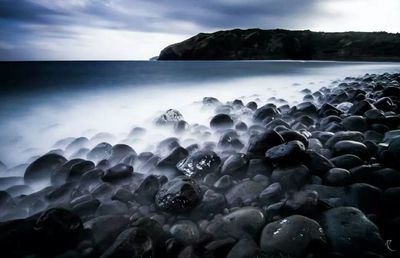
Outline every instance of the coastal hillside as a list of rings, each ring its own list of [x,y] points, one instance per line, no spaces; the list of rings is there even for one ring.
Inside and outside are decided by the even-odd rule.
[[[304,60],[380,61],[400,61],[400,33],[395,34],[384,32],[344,32],[336,33],[314,32],[308,30],[302,31],[294,31],[277,29],[273,30],[249,29],[245,30],[237,29],[226,31],[220,31],[213,33],[201,33],[182,42],[171,45],[162,50],[159,56],[159,60],[277,60],[281,59]]]

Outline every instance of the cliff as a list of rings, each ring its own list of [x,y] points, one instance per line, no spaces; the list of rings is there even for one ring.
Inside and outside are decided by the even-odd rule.
[[[201,33],[180,43],[171,45],[162,50],[159,56],[159,60],[276,60],[280,59],[307,60],[380,61],[400,61],[400,33],[394,34],[383,32],[344,32],[336,33],[314,32],[308,30],[302,31],[294,31],[277,29],[273,30],[249,29],[247,30],[235,29],[227,31],[220,31],[213,33]]]

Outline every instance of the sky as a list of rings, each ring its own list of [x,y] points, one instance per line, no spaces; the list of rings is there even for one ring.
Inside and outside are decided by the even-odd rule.
[[[316,31],[377,31],[400,32],[400,0],[0,0],[0,60],[145,60],[158,55],[163,48],[173,43],[182,41],[201,32],[211,32],[235,28],[292,29],[308,29]]]

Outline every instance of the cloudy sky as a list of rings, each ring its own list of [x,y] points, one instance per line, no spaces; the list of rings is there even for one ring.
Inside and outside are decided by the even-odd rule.
[[[400,32],[400,0],[0,0],[0,60],[144,60],[157,55],[163,47],[183,40],[200,32],[211,32],[222,29],[241,28],[260,28],[309,29],[319,31],[379,31]]]

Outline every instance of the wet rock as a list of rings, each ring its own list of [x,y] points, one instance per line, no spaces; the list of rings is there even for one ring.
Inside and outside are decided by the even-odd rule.
[[[394,138],[390,143],[387,150],[387,158],[391,166],[397,169],[400,169],[400,137],[398,138]]]
[[[300,215],[294,215],[284,219],[270,223],[263,229],[260,241],[260,246],[263,251],[270,255],[293,257],[302,257],[309,252],[313,252],[313,246],[325,244],[325,235],[320,225],[316,221]]]
[[[362,142],[364,139],[364,137],[362,133],[355,131],[343,131],[335,134],[326,142],[325,147],[330,149],[334,147],[334,146],[337,142],[345,140],[349,140],[358,142]]]
[[[231,176],[229,175],[224,175],[215,182],[213,186],[217,189],[220,190],[228,189],[229,188],[233,185],[233,181]]]
[[[353,131],[358,131],[363,132],[367,130],[368,130],[368,124],[366,120],[366,119],[361,116],[351,116],[344,118],[341,123],[344,127],[346,130]]]
[[[345,188],[345,194],[342,199],[345,201],[346,205],[355,207],[359,209],[366,214],[373,214],[380,215],[382,211],[382,204],[383,198],[382,200],[383,195],[382,191],[378,188],[368,184],[362,183],[356,183]]]
[[[244,207],[227,214],[222,219],[225,225],[225,228],[229,231],[229,235],[238,238],[242,238],[247,235],[254,239],[257,239],[261,231],[265,224],[266,220],[265,216],[261,209],[252,207]]]
[[[129,146],[124,144],[117,144],[112,147],[108,160],[112,166],[122,162],[124,158],[128,157],[132,155],[136,157],[137,155],[135,151]]]
[[[277,132],[273,130],[268,130],[265,132],[260,134],[254,135],[250,137],[249,144],[247,152],[248,152],[249,156],[262,157],[264,157],[267,150],[273,147],[284,143],[284,140],[282,136]]]
[[[113,147],[109,144],[105,142],[104,142],[97,144],[92,150],[91,149],[87,155],[87,157],[88,159],[94,161],[99,161],[105,159],[107,159],[111,152],[112,148]]]
[[[305,154],[305,147],[303,143],[299,141],[295,140],[296,141],[291,141],[287,143],[278,145],[271,148],[266,152],[265,157],[273,163],[275,164],[282,165],[282,164],[287,165],[292,165],[300,163],[304,160]]]
[[[250,177],[261,174],[262,175],[270,176],[273,170],[273,165],[269,162],[268,162],[264,159],[252,159],[247,163],[249,164],[248,166],[247,173],[249,177]]]
[[[336,156],[344,155],[345,154],[351,154],[356,156],[362,159],[363,160],[369,160],[370,156],[369,152],[366,146],[362,143],[354,141],[346,140],[345,140],[337,142],[334,146],[334,152]]]
[[[309,143],[308,142],[307,138],[304,135],[297,131],[292,130],[288,130],[280,133],[283,138],[285,142],[295,141],[296,140],[302,142],[307,149]]]
[[[254,111],[256,110],[258,106],[256,102],[252,101],[251,101],[247,103],[246,106],[248,108]]]
[[[267,105],[264,106],[259,108],[254,112],[253,119],[260,122],[267,118],[273,117],[271,118],[277,117],[280,115],[279,111],[274,107],[267,104]]]
[[[240,122],[235,125],[235,129],[239,131],[247,131],[248,127],[247,127],[246,123],[242,122]]]
[[[70,143],[69,143],[65,149],[68,153],[74,152],[80,149],[85,147],[89,144],[89,140],[85,137],[79,137],[75,139]]]
[[[67,176],[66,181],[70,182],[77,181],[80,179],[83,174],[95,168],[95,164],[93,162],[89,161],[81,161],[71,166],[71,168]]]
[[[344,155],[338,156],[334,158],[333,157],[330,161],[337,167],[345,169],[350,169],[355,167],[360,166],[364,164],[364,161],[359,158],[359,157],[352,154],[346,154]]]
[[[186,121],[182,120],[178,121],[178,122],[174,124],[174,131],[177,133],[182,133],[188,130],[189,130],[190,126]]]
[[[205,217],[209,217],[210,215],[222,212],[223,210],[226,206],[226,201],[224,195],[220,193],[214,192],[213,190],[209,189],[204,194],[202,200],[196,207],[191,214],[191,218],[196,218],[199,216],[204,218]]]
[[[189,154],[187,150],[181,147],[177,147],[174,149],[157,163],[157,167],[163,169],[175,169],[176,166],[178,162],[186,158]]]
[[[102,177],[102,180],[106,182],[116,182],[127,179],[133,176],[133,167],[128,165],[122,164],[118,164],[111,168],[106,171]]]
[[[232,205],[238,202],[243,202],[250,203],[258,198],[259,194],[264,190],[264,186],[260,183],[249,180],[248,181],[244,181],[234,186],[227,191],[225,195],[227,202]]]
[[[367,111],[374,108],[370,103],[364,100],[358,102],[351,107],[348,112],[353,115],[362,115]]]
[[[203,100],[203,105],[210,106],[217,106],[222,104],[219,100],[213,97],[204,97]]]
[[[24,179],[26,183],[32,183],[39,180],[45,180],[50,179],[50,177],[53,171],[54,171],[64,163],[67,161],[64,157],[56,154],[47,154],[37,159],[27,167],[24,175]]]
[[[155,120],[155,124],[159,126],[172,125],[181,120],[183,120],[183,116],[178,110],[170,109],[168,110]]]
[[[383,111],[390,111],[394,109],[395,107],[395,106],[391,98],[387,97],[383,97],[374,102],[373,105],[377,108]]]
[[[160,188],[155,197],[155,202],[158,208],[165,211],[176,212],[183,212],[191,209],[200,201],[201,197],[200,189],[195,181],[185,177],[177,177],[172,180],[166,183]]]
[[[288,190],[293,190],[301,188],[302,186],[308,182],[309,178],[309,170],[306,166],[302,165],[298,165],[300,166],[286,167],[278,168],[274,169],[273,174],[272,172],[271,178],[272,182],[276,182],[280,183],[283,189]]]
[[[136,201],[142,204],[151,204],[154,202],[154,198],[159,189],[160,185],[159,181],[157,177],[153,175],[149,175],[140,183],[137,189],[136,189],[134,193],[134,197]]]
[[[384,242],[381,237],[378,228],[358,209],[351,207],[337,207],[329,210],[322,214],[321,225],[323,228],[332,251],[347,257],[362,257],[368,252],[380,253],[381,255],[384,248]]]
[[[173,236],[178,240],[186,245],[196,243],[200,238],[200,232],[196,224],[189,220],[184,220],[176,222],[170,229],[170,232],[172,236]]]
[[[99,200],[95,199],[91,199],[78,203],[72,207],[72,211],[80,217],[83,221],[87,221],[94,218],[96,210],[100,205],[101,204]]]
[[[248,160],[246,155],[244,154],[237,153],[232,155],[227,159],[226,159],[222,166],[221,171],[222,174],[236,176],[240,177],[245,175],[247,168],[248,164]]]
[[[213,151],[201,150],[191,154],[185,159],[179,162],[176,167],[181,172],[185,175],[189,177],[195,177],[201,175],[203,175],[217,171],[220,167],[221,161],[220,157]]]
[[[283,196],[284,193],[280,184],[281,183],[273,183],[270,185],[260,193],[259,198],[260,202],[265,205],[269,205],[273,203],[275,203],[281,200]]]
[[[82,159],[73,159],[66,162],[52,172],[51,177],[51,183],[54,185],[60,185],[66,182],[66,180],[70,172],[71,168],[75,165],[84,161],[86,161]]]
[[[213,129],[220,129],[231,128],[233,125],[233,121],[231,117],[229,115],[225,114],[218,114],[211,119],[210,123],[210,127]]]
[[[326,158],[322,155],[314,151],[308,150],[305,157],[304,163],[309,169],[311,174],[319,176],[321,176],[325,175],[328,171],[330,169],[334,167],[333,163]]]

